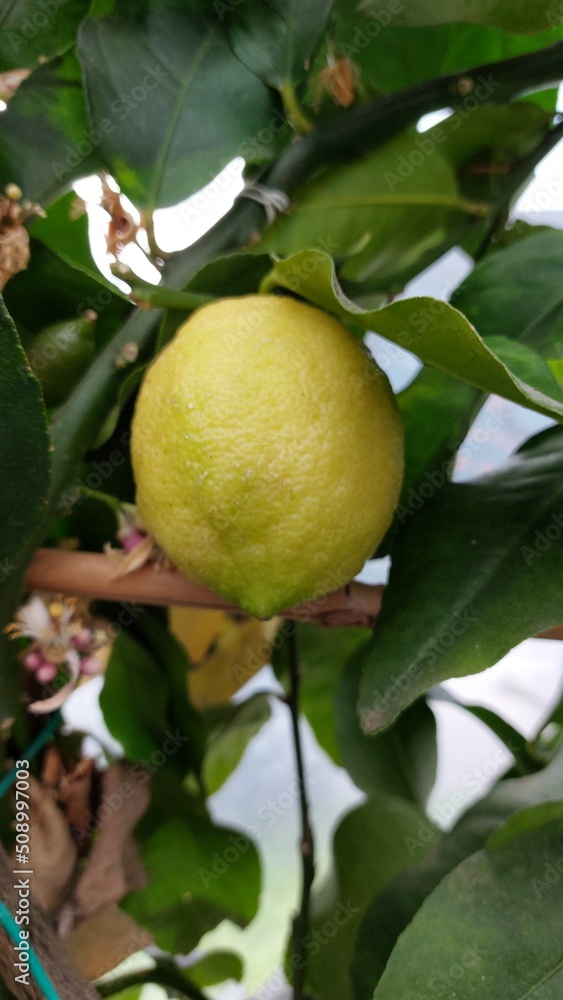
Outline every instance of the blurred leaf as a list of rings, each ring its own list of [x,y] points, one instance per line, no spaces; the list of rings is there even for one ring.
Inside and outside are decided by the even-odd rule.
[[[345,816],[335,831],[333,845],[333,871],[312,898],[310,932],[307,938],[308,978],[309,986],[325,1000],[347,1000],[351,995],[349,965],[359,924],[370,900],[395,875],[409,864],[411,860],[406,844],[424,818],[423,813],[410,803],[380,794]]]
[[[168,714],[171,729],[175,731],[176,735],[174,755],[177,756],[176,764],[185,771],[192,767],[198,774],[200,770],[205,749],[206,733],[205,722],[189,697],[188,679],[190,667],[185,650],[163,621],[150,611],[146,609],[137,619],[135,629],[142,640],[144,646],[152,655],[159,664],[166,681],[166,688],[169,693]]]
[[[300,693],[300,707],[314,731],[317,742],[337,765],[342,763],[336,735],[335,720],[335,693],[340,675],[351,657],[368,640],[370,633],[368,629],[346,627],[338,628],[326,628],[311,624],[297,623],[297,636],[301,676]],[[277,658],[278,670],[286,667],[283,649]]]
[[[206,183],[237,155],[244,155],[247,139],[269,123],[272,108],[270,95],[264,85],[234,57],[218,28],[197,14],[178,10],[163,10],[154,2],[143,17],[126,16],[123,11],[97,20],[87,17],[80,30],[78,52],[81,59],[92,115],[104,131],[101,148],[118,183],[133,202],[150,210],[180,202]]]
[[[205,716],[210,728],[203,769],[203,782],[207,795],[211,795],[221,787],[239,763],[249,743],[269,719],[271,714],[267,695],[258,693],[240,704],[208,711]]]
[[[240,619],[226,613],[193,608],[171,608],[171,628],[193,660],[194,666],[187,679],[192,702],[201,710],[228,703],[234,694],[245,684],[268,662],[280,619],[274,618],[264,622],[253,619]]]
[[[375,5],[369,2],[361,4],[359,8],[345,0],[336,0],[332,21],[333,43],[338,54],[353,60],[359,68],[361,85],[369,90],[384,93],[405,88],[438,76],[465,71],[470,67],[497,61],[538,49],[558,40],[561,36],[561,30],[543,30],[539,33],[523,36],[508,34],[514,27],[506,24],[506,30],[478,25],[455,23],[411,27],[400,23],[408,18],[410,11],[395,9],[389,1],[377,16]],[[445,20],[448,13],[446,4],[442,4],[437,15]],[[545,20],[537,28],[548,29],[549,23]]]
[[[15,562],[18,555],[43,518],[50,484],[50,447],[44,404],[38,380],[31,371],[13,322],[0,296],[0,334],[2,342],[2,363],[0,367],[0,420],[2,428],[0,463],[3,483],[0,495],[0,581],[4,582],[15,569]]]
[[[295,0],[289,3],[285,0],[247,0],[239,7],[227,1],[214,7],[220,16],[226,11],[229,37],[233,50],[239,59],[257,76],[270,86],[280,88],[284,85],[294,86],[305,77],[312,55],[324,32],[333,0]]]
[[[256,294],[261,281],[271,269],[271,257],[267,254],[251,253],[243,251],[216,258],[197,271],[190,280],[186,288],[195,292],[213,295],[219,298],[233,295]]]
[[[92,981],[113,970],[118,965],[136,951],[140,951],[152,943],[152,937],[143,930],[125,913],[113,903],[90,915],[64,936],[64,946],[77,966],[88,980]],[[120,992],[119,997],[127,996]]]
[[[563,803],[552,804],[546,816],[544,806],[536,807],[543,825],[521,830],[513,824],[510,836],[494,837],[484,850],[472,855],[442,880],[398,941],[375,991],[374,1000],[394,999],[399,995],[405,1000],[418,1000],[424,988],[435,989],[437,984],[473,1000],[495,996],[515,999],[525,997],[557,998],[563,986],[563,972],[558,921],[563,898],[563,881],[554,865],[561,860],[561,838],[563,831]],[[416,965],[408,959],[414,952],[417,956]],[[558,878],[548,877],[554,869]]]
[[[363,310],[346,297],[338,286],[333,263],[327,255],[319,251],[304,251],[277,263],[263,283],[262,290],[269,291],[279,285],[290,288],[317,305],[358,326],[373,330],[418,355],[422,361],[481,389],[492,392],[558,419],[563,418],[563,405],[559,400],[548,397],[539,389],[524,382],[515,374],[488,348],[479,335],[463,315],[444,302],[426,297],[411,298],[395,302],[379,310]]]
[[[91,277],[37,240],[31,240],[31,259],[28,268],[11,279],[5,290],[6,302],[17,324],[34,333],[38,332],[50,324],[81,315],[90,308],[98,314],[96,326],[96,339],[103,345],[123,322],[130,308],[117,292],[111,292],[104,280]]]
[[[34,0],[15,0],[5,4],[1,16],[0,51],[0,72],[23,67],[34,67],[42,57],[51,59],[55,56],[63,54],[66,49],[73,44],[78,27],[86,12],[85,5],[81,0],[52,0],[39,4]]]
[[[26,198],[46,204],[78,178],[93,173],[101,164],[98,152],[101,135],[100,129],[93,127],[88,116],[80,68],[73,51],[67,51],[65,55],[39,66],[20,86],[2,116],[2,132],[0,138],[0,188],[12,181],[19,185]]]
[[[385,793],[398,796],[421,806],[425,806],[436,778],[437,758],[436,725],[433,713],[424,700],[418,701],[407,710],[390,730],[377,738],[366,736],[361,730],[356,710],[361,669],[363,660],[362,648],[343,669],[336,693],[336,734],[342,763],[357,786],[370,795]]]
[[[193,965],[188,966],[185,972],[190,982],[195,983],[198,987],[203,988],[217,984],[229,979],[240,982],[242,978],[244,969],[240,956],[232,952],[224,951],[211,951]]]
[[[139,761],[152,756],[155,752],[163,753],[163,744],[168,738],[169,720],[166,711],[169,695],[169,691],[162,669],[150,653],[125,631],[121,631],[113,643],[100,700],[100,704],[106,724],[114,737],[122,744],[125,754],[130,760]]]
[[[354,1000],[371,1000],[374,988],[382,974],[397,939],[410,922],[426,898],[447,874],[466,858],[483,847],[490,836],[516,811],[533,804],[559,799],[563,774],[563,755],[559,755],[545,770],[530,776],[505,780],[498,783],[488,795],[465,813],[451,832],[444,835],[437,842],[433,828],[423,821],[406,843],[413,862],[412,866],[392,880],[372,902],[359,929],[352,967],[352,976]],[[484,782],[477,777],[469,774],[461,796],[480,790]],[[427,854],[429,842],[432,848]]]
[[[563,342],[563,286],[561,280],[563,268],[563,232],[552,230],[537,235],[533,235],[491,255],[478,264],[472,272],[452,295],[452,304],[463,311],[484,337],[500,336],[519,340],[537,350],[545,357],[555,357]],[[521,223],[515,222],[515,230]]]
[[[433,0],[412,0],[406,5],[396,4],[393,12],[395,23],[416,25],[466,22],[497,27],[512,32],[527,33],[544,30],[548,27],[553,27],[563,20],[563,12],[553,6],[551,0],[451,0],[447,3],[437,3]],[[367,0],[364,6],[374,18],[389,16],[389,0]]]
[[[549,539],[560,538],[563,528],[563,431],[559,428],[547,452],[540,439],[537,455],[532,446],[509,460],[501,470],[468,483],[446,485],[410,518],[396,538],[389,582],[373,639],[366,653],[364,673],[360,690],[360,712],[364,729],[371,733],[388,726],[400,712],[433,684],[450,677],[475,673],[496,663],[520,641],[560,622],[563,596],[560,547]]]
[[[563,392],[553,373],[548,365],[536,351],[521,341],[512,340],[506,337],[494,335],[482,338],[488,348],[496,354],[510,370],[517,374],[522,380],[541,389],[545,395],[563,400]]]
[[[471,213],[473,207],[459,198],[454,172],[437,149],[430,158],[424,155],[416,144],[421,140],[415,134],[404,134],[353,163],[331,168],[305,186],[295,197],[290,214],[279,218],[266,232],[259,245],[259,250],[269,250],[281,255],[288,255],[315,245],[329,248],[332,255],[340,260],[339,273],[345,279],[362,283],[376,276],[380,286],[397,272],[416,261],[422,252],[440,243],[453,219],[459,221],[460,215]]]
[[[187,954],[196,946],[201,936],[225,918],[244,928],[257,913],[260,889],[260,864],[255,847],[247,837],[232,829],[213,825],[207,817],[195,813],[188,819],[160,820],[149,834],[141,837],[142,860],[148,874],[148,886],[125,898],[125,909],[143,926],[153,933],[158,946],[174,954]]]

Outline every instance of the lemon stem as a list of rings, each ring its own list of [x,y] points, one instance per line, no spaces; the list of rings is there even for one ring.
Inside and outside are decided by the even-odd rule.
[[[300,906],[293,922],[293,940],[292,957],[290,963],[292,970],[293,1000],[302,1000],[304,992],[306,977],[307,936],[309,919],[310,895],[315,873],[314,842],[310,821],[299,720],[300,708],[300,684],[301,674],[298,649],[297,628],[295,623],[288,634],[288,639],[290,666],[290,690],[286,700],[290,709],[299,791],[299,799],[301,818],[301,833],[300,850],[302,862],[302,882]]]
[[[293,129],[299,134],[309,134],[313,129],[313,125],[303,111],[298,101],[294,88],[291,83],[286,82],[280,86],[280,92],[285,112],[289,122]]]

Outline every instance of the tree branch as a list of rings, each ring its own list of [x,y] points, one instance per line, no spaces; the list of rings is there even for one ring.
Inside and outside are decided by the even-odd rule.
[[[310,895],[315,873],[314,842],[310,818],[300,730],[299,711],[300,669],[296,625],[288,636],[290,660],[290,690],[287,700],[290,709],[299,789],[299,798],[301,817],[301,839],[300,846],[302,861],[302,885],[300,907],[293,923],[293,950],[291,959],[293,992],[293,1000],[303,1000],[307,966],[306,955],[306,941],[309,919]]]

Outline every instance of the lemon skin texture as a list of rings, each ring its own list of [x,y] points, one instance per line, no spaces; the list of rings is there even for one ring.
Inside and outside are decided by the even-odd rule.
[[[348,582],[370,557],[389,526],[399,494],[403,469],[403,429],[389,382],[362,345],[340,322],[320,310],[285,296],[253,295],[214,302],[197,309],[153,363],[141,384],[132,427],[132,455],[140,517],[157,542],[185,575],[233,601],[252,615],[265,618],[305,600],[319,596]]]

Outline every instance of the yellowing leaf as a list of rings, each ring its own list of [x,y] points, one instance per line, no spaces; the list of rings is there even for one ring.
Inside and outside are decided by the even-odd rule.
[[[223,612],[185,608],[171,608],[170,619],[172,630],[187,651],[194,666],[187,676],[191,701],[199,710],[227,703],[234,694],[263,666],[269,661],[273,641],[281,619],[275,618],[265,622],[250,618],[239,620]]]

